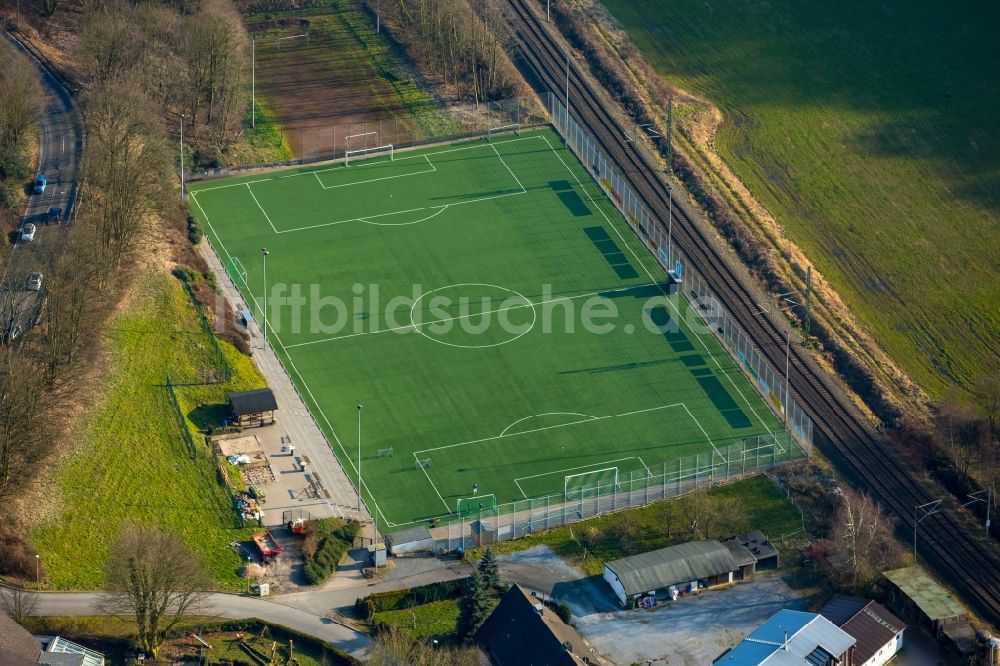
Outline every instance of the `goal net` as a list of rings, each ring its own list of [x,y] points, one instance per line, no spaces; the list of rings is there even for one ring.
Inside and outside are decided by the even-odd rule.
[[[486,137],[487,141],[492,142],[495,137],[504,134],[510,134],[519,135],[522,126],[518,123],[514,123],[486,129]]]
[[[569,496],[584,493],[588,495],[614,492],[620,490],[619,479],[619,467],[610,467],[603,469],[594,470],[564,476],[564,495]]]
[[[483,515],[490,515],[496,511],[496,498],[494,494],[486,494],[457,499],[457,514],[460,516],[467,516],[472,515],[476,516]]]
[[[350,166],[351,162],[361,159],[381,155],[388,155],[390,160],[394,160],[394,152],[392,143],[386,145],[345,151],[345,156],[344,161],[345,167]]]

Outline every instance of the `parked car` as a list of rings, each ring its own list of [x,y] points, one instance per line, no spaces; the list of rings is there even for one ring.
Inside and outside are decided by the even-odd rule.
[[[51,207],[48,212],[48,222],[53,222],[57,223],[61,220],[62,212],[62,208],[58,207]]]
[[[27,282],[27,286],[28,290],[33,291],[40,291],[42,286],[43,277],[42,273],[38,272],[34,272],[30,274]]]
[[[35,235],[36,231],[36,225],[31,223],[24,223],[21,228],[20,241],[30,241],[34,240]]]
[[[17,322],[11,322],[3,329],[2,342],[9,344],[13,343],[21,335],[21,325]]]
[[[34,185],[34,193],[39,194],[43,193],[47,185],[47,177],[43,174],[39,174],[36,179]]]

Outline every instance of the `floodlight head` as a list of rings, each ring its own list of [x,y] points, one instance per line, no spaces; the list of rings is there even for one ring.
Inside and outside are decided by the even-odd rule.
[[[359,411],[363,409],[363,405],[359,404],[358,403],[357,408]]]
[[[264,256],[268,256],[269,255],[269,251],[265,248],[261,248],[262,253]]]

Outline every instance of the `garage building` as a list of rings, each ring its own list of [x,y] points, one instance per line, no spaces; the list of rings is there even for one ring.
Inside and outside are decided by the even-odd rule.
[[[386,535],[385,540],[390,554],[396,556],[409,553],[432,551],[435,545],[435,541],[427,527],[423,526],[418,526]]]
[[[628,606],[629,602],[675,585],[686,585],[696,581],[704,588],[733,582],[735,574],[741,571],[740,562],[734,557],[730,548],[715,540],[704,540],[681,544],[605,563],[603,576],[623,606]]]

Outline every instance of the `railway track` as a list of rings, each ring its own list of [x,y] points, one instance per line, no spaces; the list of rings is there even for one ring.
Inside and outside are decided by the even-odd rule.
[[[568,79],[571,114],[590,132],[636,194],[640,196],[659,225],[665,228],[668,211],[673,211],[673,243],[697,267],[712,290],[750,336],[774,368],[783,368],[785,330],[758,307],[752,294],[714,246],[679,206],[668,207],[666,185],[658,178],[656,168],[625,140],[627,130],[602,104],[587,80],[571,67]],[[791,391],[813,421],[820,446],[851,476],[882,503],[899,522],[899,528],[913,530],[915,507],[934,500],[918,481],[887,451],[876,432],[802,350],[793,347],[790,363]],[[993,552],[965,530],[948,509],[920,521],[918,542],[921,560],[954,586],[973,609],[995,626],[1000,627],[1000,562]],[[553,91],[563,90],[567,83],[566,55],[525,0],[507,0],[512,10],[513,27],[519,38],[522,56],[544,86]]]

